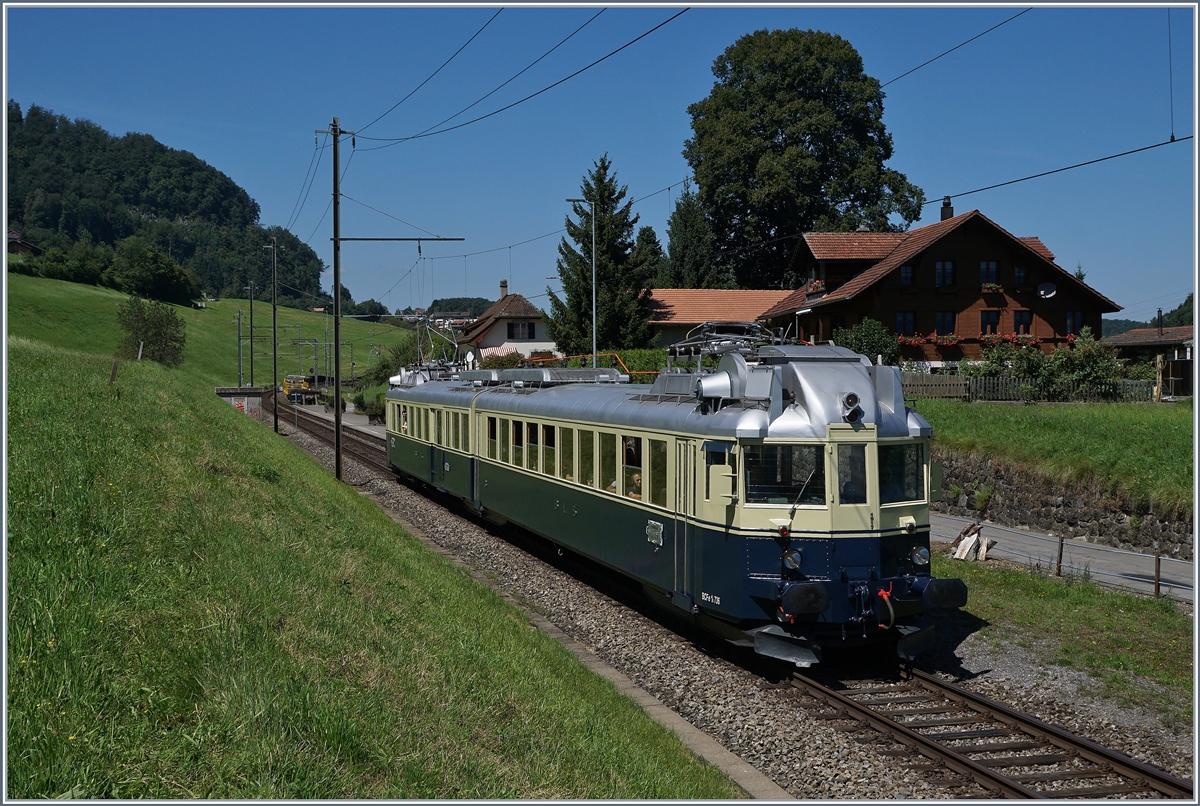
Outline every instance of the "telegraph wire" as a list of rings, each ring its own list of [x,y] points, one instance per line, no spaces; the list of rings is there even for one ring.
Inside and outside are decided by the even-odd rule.
[[[332,196],[325,210],[310,236],[304,242],[311,246],[310,242],[320,227],[332,206]],[[344,180],[351,162],[356,151],[352,150],[351,154],[346,163],[339,178],[339,183]],[[344,197],[345,194],[338,194]],[[315,172],[314,177],[315,180]]]
[[[299,194],[291,215],[285,228],[290,230],[303,208],[316,176],[316,166],[319,166],[319,161],[324,147],[318,147],[314,142],[314,152]]]
[[[358,200],[344,193],[340,193],[341,197],[381,214],[385,216],[429,235],[434,238],[441,237],[436,234],[418,226]]]
[[[385,112],[364,126],[358,129],[359,134],[389,114],[401,105],[433,78],[470,44],[484,30],[505,9],[501,8],[465,43],[439,67],[415,88]]]
[[[548,56],[572,38],[602,14],[606,9],[602,9],[539,57],[520,71],[474,102],[458,112],[418,133],[418,135],[422,135],[454,119],[480,103],[519,77]]]
[[[1142,152],[1178,142],[1183,142],[1194,138],[1190,135],[1176,139],[1173,135],[1170,140],[1108,156],[1083,162],[1057,169],[1036,174],[952,195],[947,198],[955,198],[989,190],[1059,173],[1077,168],[1095,164],[1117,158]],[[936,203],[941,200],[935,199],[926,202],[923,206]]]
[[[608,59],[639,41],[687,12],[690,8],[686,8],[630,41],[584,67],[544,88],[508,105],[480,117],[449,127],[400,138],[363,138],[384,143],[382,145],[364,149],[364,151],[372,151],[390,147],[406,141],[442,134],[462,128],[484,120],[508,110],[534,98],[564,83]]]
[[[1174,126],[1173,101],[1173,63],[1171,33],[1170,7],[1167,7],[1168,44],[1168,60],[1170,115],[1170,140],[1175,141]]]
[[[950,49],[939,55],[880,85],[880,89],[901,79],[964,46],[1008,23],[1020,16],[1032,10],[1032,8],[1028,8]]]

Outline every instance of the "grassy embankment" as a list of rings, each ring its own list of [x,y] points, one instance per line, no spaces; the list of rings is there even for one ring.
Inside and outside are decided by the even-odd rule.
[[[117,322],[117,307],[127,296],[111,289],[8,273],[8,333],[71,349],[113,356],[122,334]],[[236,386],[238,381],[237,310],[242,310],[243,368],[244,382],[250,382],[249,300],[223,299],[219,302],[209,302],[204,310],[172,306],[186,323],[187,338],[182,369],[201,387]],[[279,382],[289,373],[305,372],[313,366],[314,354],[311,344],[301,348],[290,343],[297,338],[324,341],[327,323],[325,315],[278,306]],[[357,376],[368,366],[368,353],[372,344],[386,348],[412,338],[412,331],[387,324],[344,319],[341,326],[343,376],[351,378],[351,342]],[[255,301],[255,328],[261,341],[255,348],[254,382],[260,386],[270,386],[272,370],[270,334],[271,310],[269,302]],[[319,357],[323,365],[325,352],[322,345]]]
[[[197,393],[196,377],[147,363],[125,365],[111,387],[109,359],[9,337],[8,795],[13,797],[296,798],[711,798],[737,795],[721,774],[695,760],[675,738],[527,622],[523,615],[398,528],[371,502],[338,483],[300,451],[210,394]]]
[[[1155,601],[1110,591],[1087,581],[1051,579],[1025,569],[999,570],[942,558],[934,564],[938,574],[963,577],[971,591],[967,612],[987,622],[982,634],[997,645],[1008,641],[1033,651],[1051,663],[1088,672],[1107,696],[1156,708],[1183,724],[1191,723],[1193,708],[1193,621],[1167,600]],[[1050,480],[1094,485],[1158,511],[1192,512],[1193,445],[1193,410],[1191,405],[1116,404],[1018,406],[920,400],[916,407],[933,425],[936,443],[959,451],[982,453],[1029,469]]]
[[[1139,507],[1151,506],[1155,512],[1193,512],[1193,462],[1194,408],[1189,404],[1109,404],[1016,406],[921,399],[916,407],[933,426],[935,443],[955,450],[991,455],[1003,461],[1026,467],[1052,481],[1099,485],[1103,489],[1129,499]]]
[[[1124,704],[1143,705],[1164,714],[1168,723],[1181,727],[1191,725],[1193,714],[1193,620],[1167,598],[1156,600],[1113,591],[1086,580],[1054,578],[1022,568],[999,568],[934,556],[934,575],[962,578],[969,588],[969,603],[962,613],[950,617],[951,622],[973,623],[990,646],[1003,653],[1005,644],[1015,644],[1047,663],[1087,673],[1097,681],[1097,691]]]

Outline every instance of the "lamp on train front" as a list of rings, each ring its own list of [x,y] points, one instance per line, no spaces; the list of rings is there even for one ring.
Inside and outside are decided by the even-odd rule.
[[[853,392],[848,392],[842,398],[842,415],[845,422],[852,424],[860,422],[864,414],[863,410],[859,404],[860,400],[858,395]]]

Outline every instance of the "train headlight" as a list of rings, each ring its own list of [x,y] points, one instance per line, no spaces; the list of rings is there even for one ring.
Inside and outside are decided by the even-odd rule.
[[[913,563],[919,566],[927,566],[930,561],[930,553],[928,549],[924,547],[918,546],[913,548],[910,556]]]
[[[802,560],[802,553],[797,549],[791,549],[783,553],[783,563],[786,568],[790,570],[795,570],[800,567]]]

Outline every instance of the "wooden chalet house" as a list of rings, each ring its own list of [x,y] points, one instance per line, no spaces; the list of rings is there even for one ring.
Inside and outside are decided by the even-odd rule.
[[[905,232],[805,233],[789,267],[807,281],[800,288],[759,317],[765,325],[816,343],[830,340],[833,328],[854,326],[866,318],[876,319],[894,332],[901,343],[901,359],[926,363],[933,369],[964,359],[980,359],[984,345],[1006,341],[1037,345],[1046,352],[1069,342],[1087,325],[1099,339],[1102,315],[1122,308],[1056,264],[1053,253],[1036,237],[1015,237],[976,210],[955,216],[947,197],[939,222]]]
[[[1115,347],[1120,357],[1135,361],[1152,363],[1160,354],[1164,360],[1163,374],[1164,393],[1173,396],[1189,396],[1193,394],[1193,325],[1164,327],[1160,324],[1156,327],[1135,329],[1105,338],[1105,342]]]

